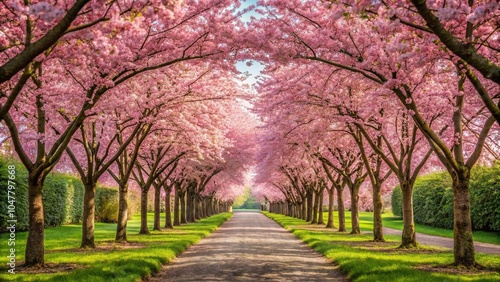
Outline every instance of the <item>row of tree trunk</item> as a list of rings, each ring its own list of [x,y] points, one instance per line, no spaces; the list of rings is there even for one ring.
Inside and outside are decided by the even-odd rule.
[[[269,212],[286,215],[304,220],[313,224],[325,224],[323,215],[324,195],[322,188],[318,192],[306,193],[305,197],[299,202],[293,202],[288,199],[284,201],[280,201],[270,202],[268,207]],[[334,209],[334,191],[337,191],[338,218],[339,222],[338,231],[342,232],[346,232],[345,213],[343,194],[343,189],[328,189],[328,217],[326,223],[326,228],[337,228],[334,223],[333,215]],[[360,234],[359,217],[358,197],[353,197],[354,200],[351,200],[351,215],[355,220],[351,220],[352,230],[351,234]],[[265,205],[262,209],[266,209]]]
[[[232,203],[226,201],[222,201],[214,197],[214,195],[206,196],[201,196],[193,189],[181,189],[181,185],[163,185],[165,192],[164,202],[165,206],[165,221],[162,228],[170,229],[183,224],[193,222],[220,213],[229,211]],[[155,186],[154,201],[154,215],[153,230],[161,230],[160,213],[161,215],[161,188]],[[148,211],[147,206],[147,193],[142,193],[141,198],[141,222],[145,222],[141,226],[140,234],[149,234],[147,219],[147,215]],[[174,187],[174,195],[171,194],[172,187]],[[172,196],[173,196],[173,206],[172,203]]]

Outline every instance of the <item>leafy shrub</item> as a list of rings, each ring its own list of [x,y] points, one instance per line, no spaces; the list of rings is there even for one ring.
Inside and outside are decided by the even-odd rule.
[[[102,187],[96,187],[96,220],[102,222],[111,222],[116,223],[118,216],[118,190],[114,189]]]
[[[498,161],[491,167],[478,167],[472,172],[470,185],[471,189],[471,217],[474,227],[478,229],[496,231],[500,231],[500,161]]]
[[[84,187],[83,186],[79,179],[74,176],[58,173],[50,173],[47,177],[44,183],[44,187],[42,191],[43,196],[45,225],[48,226],[59,226],[63,224],[80,222],[82,218],[83,196]]]
[[[129,191],[128,204],[128,217],[129,221],[133,216],[139,212],[140,208],[140,193],[132,192],[134,191]]]
[[[20,231],[28,229],[28,213],[29,215],[28,204],[27,181],[28,177],[27,172],[21,164],[9,159],[0,158],[0,232],[6,232],[7,223],[8,217],[7,211],[8,201],[8,194],[7,190],[8,180],[8,165],[15,165],[16,169],[15,178],[14,183],[15,181],[15,213],[17,222],[16,225],[16,229]]]
[[[453,192],[450,178],[446,172],[439,172],[418,177],[414,185],[413,200],[415,222],[443,228],[453,228]]]
[[[413,201],[415,222],[437,227],[448,228],[453,228],[453,191],[451,178],[447,172],[438,172],[418,177],[414,186]],[[500,162],[496,162],[493,166],[489,167],[479,166],[472,170],[470,184],[471,214],[473,230],[500,231],[500,195]],[[402,216],[401,210],[402,202],[401,192],[398,186],[393,190],[392,199],[393,214],[397,216]]]
[[[394,188],[391,197],[392,213],[396,216],[401,217],[403,216],[402,209],[402,192],[400,187],[399,185]]]
[[[44,212],[45,226],[58,226],[64,224],[81,222],[83,215],[83,207],[84,187],[78,177],[66,174],[53,172],[49,174],[46,178],[42,192],[42,196],[44,207]],[[14,160],[0,157],[0,207],[3,212],[0,212],[0,232],[6,232],[8,216],[7,212],[8,198],[7,186],[8,182],[8,165],[16,165],[16,170],[15,188],[16,208],[15,213],[17,218],[16,229],[20,231],[28,230],[28,189],[27,185],[28,181],[28,173],[22,164]],[[96,193],[96,220],[106,222],[116,222],[118,210],[118,193],[116,189],[97,186]],[[129,199],[129,219],[137,212],[138,201],[136,196],[131,191]]]

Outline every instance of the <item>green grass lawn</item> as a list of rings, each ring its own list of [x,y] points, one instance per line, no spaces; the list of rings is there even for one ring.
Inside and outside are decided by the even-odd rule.
[[[453,229],[448,229],[433,227],[421,224],[415,224],[416,231],[420,233],[439,236],[453,238]],[[473,236],[475,241],[488,243],[500,245],[500,233],[496,232],[474,231]],[[401,230],[403,229],[403,222],[402,218],[396,217],[391,213],[383,213],[383,223],[385,227]],[[369,212],[360,212],[359,218],[360,222],[360,227],[362,231],[373,231],[373,213]],[[350,212],[346,210],[346,227],[349,232],[351,229],[351,223]],[[337,212],[334,212],[334,221],[337,228],[338,228],[338,216]],[[324,212],[324,218],[325,224],[328,217],[328,213]]]
[[[69,272],[49,274],[24,274],[20,270],[14,275],[7,272],[6,263],[7,249],[2,246],[2,253],[0,261],[0,281],[108,281],[136,281],[142,277],[148,276],[160,270],[162,264],[166,263],[190,246],[213,231],[231,216],[231,213],[223,213],[199,221],[178,227],[173,230],[157,231],[152,231],[150,235],[138,235],[140,224],[139,214],[128,222],[127,231],[128,240],[131,244],[127,247],[113,244],[117,224],[96,223],[95,231],[97,250],[83,251],[79,249],[81,237],[81,225],[68,225],[52,228],[45,229],[45,262],[51,264],[70,264],[77,269]],[[18,263],[24,259],[25,247],[27,232],[17,232],[16,237],[16,258]],[[6,246],[7,234],[0,234],[0,242]],[[153,214],[148,214],[151,230],[153,219]],[[164,219],[162,215],[162,224]]]
[[[340,265],[341,271],[345,273],[351,281],[424,281],[428,282],[459,281],[500,281],[500,256],[477,254],[476,258],[479,263],[489,269],[478,273],[465,270],[440,268],[436,268],[433,266],[444,266],[453,263],[453,255],[452,251],[440,248],[425,247],[411,250],[397,250],[400,240],[399,236],[386,236],[388,243],[378,243],[370,242],[372,236],[368,234],[358,235],[350,235],[344,232],[337,232],[331,229],[321,228],[299,219],[265,212],[265,214],[289,230],[308,245]],[[362,229],[370,231],[371,225],[369,213],[362,213],[360,217]],[[457,271],[458,273],[448,273],[448,271]],[[424,268],[429,270],[419,269]]]

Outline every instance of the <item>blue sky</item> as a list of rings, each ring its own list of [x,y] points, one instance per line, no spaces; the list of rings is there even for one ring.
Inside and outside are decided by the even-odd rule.
[[[265,67],[257,61],[251,61],[251,66],[247,66],[247,61],[236,63],[236,67],[240,72],[247,73],[250,75],[245,82],[252,86],[256,81],[256,76],[260,75],[260,71]],[[247,13],[242,16],[242,20],[245,22],[249,22],[251,17],[259,18],[261,16],[257,13],[252,11]],[[257,4],[257,0],[242,0],[241,5],[241,9],[247,8],[248,6]]]

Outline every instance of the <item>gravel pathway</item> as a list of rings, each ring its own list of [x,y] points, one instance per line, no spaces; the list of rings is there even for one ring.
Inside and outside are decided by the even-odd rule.
[[[335,265],[320,254],[311,249],[292,234],[259,212],[235,212],[233,216],[217,230],[191,247],[169,264],[165,265],[159,273],[147,281],[348,281]]]
[[[453,249],[453,239],[451,238],[430,235],[418,233],[417,232],[416,237],[418,243],[425,245],[429,245],[443,247]],[[477,252],[485,253],[489,254],[500,255],[500,245],[478,242],[474,242],[475,250]],[[384,234],[391,235],[396,235],[401,236],[402,232],[401,230],[398,230],[384,227]]]

